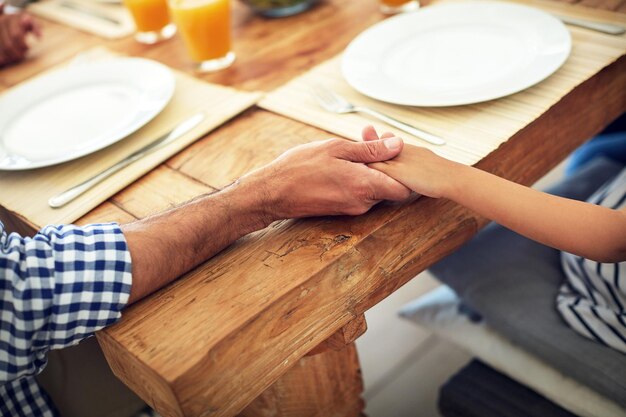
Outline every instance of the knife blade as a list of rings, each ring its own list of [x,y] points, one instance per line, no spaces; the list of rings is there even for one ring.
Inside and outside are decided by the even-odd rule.
[[[171,130],[159,138],[111,166],[81,183],[49,199],[48,203],[51,208],[58,208],[62,207],[87,191],[100,182],[134,162],[174,141],[194,128],[207,116],[203,113],[198,113],[191,117],[180,123]]]
[[[58,3],[61,7],[75,11],[79,13],[105,21],[112,24],[118,25],[122,25],[122,22],[112,17],[88,7],[76,3],[65,1]]]

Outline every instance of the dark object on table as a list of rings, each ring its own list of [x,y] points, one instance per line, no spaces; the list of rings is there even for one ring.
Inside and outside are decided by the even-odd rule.
[[[565,278],[561,268],[559,251],[534,242],[496,224],[490,224],[463,247],[431,268],[436,277],[454,289],[465,305],[479,314],[491,328],[559,371],[614,401],[622,407],[626,407],[626,355],[582,336],[566,325],[556,309],[556,298],[559,288]],[[595,159],[552,190],[553,194],[584,200],[602,185],[620,172],[623,166],[605,158]]]
[[[576,417],[575,415],[563,409],[534,391],[503,375],[478,360],[473,360],[456,374],[441,387],[438,404],[441,414],[445,417]]]
[[[279,17],[284,17],[294,15],[306,11],[315,4],[318,0],[243,0],[243,2],[250,6],[254,11],[261,15],[274,18]]]

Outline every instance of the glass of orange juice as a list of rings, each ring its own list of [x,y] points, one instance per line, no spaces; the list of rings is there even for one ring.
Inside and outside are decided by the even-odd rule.
[[[152,44],[162,40],[171,38],[176,33],[176,28],[171,21],[168,11],[167,0],[124,0],[125,5],[133,17],[137,30],[135,37],[140,43]]]
[[[219,70],[229,66],[235,61],[235,55],[231,47],[231,9],[230,0],[169,0],[170,11],[174,21],[182,37],[191,58],[197,65],[197,69],[202,72],[210,72]]]
[[[381,5],[380,6],[381,11],[386,14],[394,14],[411,11],[418,9],[420,5],[418,0],[380,0]]]

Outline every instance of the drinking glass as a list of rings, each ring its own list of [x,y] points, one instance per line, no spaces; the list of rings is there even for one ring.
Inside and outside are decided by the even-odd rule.
[[[231,47],[231,7],[230,0],[169,0],[170,13],[182,37],[188,53],[197,66],[197,70],[203,72],[210,72],[219,70],[229,66],[235,61],[235,55]]]
[[[159,41],[171,38],[176,32],[176,28],[171,21],[168,11],[167,0],[124,0],[124,4],[130,12],[136,25],[137,31],[135,35],[136,40],[145,44],[153,44]]]
[[[412,11],[418,9],[420,5],[418,0],[380,0],[380,8],[383,13],[388,14],[395,14],[399,13]]]

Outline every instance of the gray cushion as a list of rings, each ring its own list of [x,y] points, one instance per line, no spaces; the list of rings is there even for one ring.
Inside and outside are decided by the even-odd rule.
[[[439,410],[444,417],[576,417],[575,415],[561,408],[544,397],[495,370],[478,360],[473,360],[441,387],[438,402]]]
[[[534,242],[496,224],[490,224],[466,245],[431,268],[436,277],[454,289],[468,307],[478,312],[493,329],[560,371],[626,407],[626,355],[585,338],[568,327],[557,312],[555,302],[558,290],[565,277],[561,269],[559,251]],[[604,183],[619,173],[623,166],[609,160],[602,158],[590,162],[575,175],[550,191],[554,194],[584,201]]]

